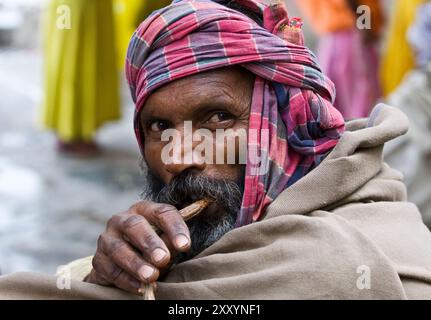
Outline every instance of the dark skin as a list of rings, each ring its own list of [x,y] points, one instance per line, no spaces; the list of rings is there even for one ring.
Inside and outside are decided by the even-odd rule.
[[[240,178],[243,164],[165,164],[161,158],[162,151],[168,142],[161,142],[161,133],[167,129],[177,129],[184,135],[184,121],[193,121],[193,130],[208,129],[214,132],[219,129],[247,130],[254,83],[254,77],[243,69],[231,67],[203,73],[175,81],[161,88],[152,94],[147,101],[141,114],[141,123],[145,157],[149,170],[165,184],[169,184],[173,177],[187,170],[191,170],[200,175],[236,181]],[[169,267],[174,256],[180,252],[188,252],[191,244],[189,229],[174,206],[146,201],[135,204],[125,212],[114,216],[108,221],[106,231],[99,237],[97,250],[93,260],[93,269],[85,281],[106,286],[114,286],[137,295],[141,284],[155,282]],[[209,214],[216,214],[219,209],[215,203],[207,209]],[[163,233],[160,237],[151,229],[150,224],[157,226]]]

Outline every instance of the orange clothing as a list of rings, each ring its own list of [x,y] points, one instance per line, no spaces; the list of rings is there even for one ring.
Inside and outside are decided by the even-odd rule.
[[[309,20],[309,21],[316,33],[323,34],[341,31],[349,30],[355,27],[357,16],[346,0],[297,0],[297,4],[302,12]],[[358,0],[359,5],[365,5],[369,7],[371,11],[372,32],[376,35],[379,35],[383,27],[384,21],[383,11],[379,0]]]
[[[355,15],[345,0],[297,0],[297,4],[302,13],[308,18],[311,25],[317,34],[322,34],[329,33],[353,28],[355,25]]]
[[[385,17],[381,3],[379,0],[360,0],[361,5],[365,5],[371,8],[372,31],[373,32],[375,36],[379,36],[381,33],[384,27],[385,21]]]

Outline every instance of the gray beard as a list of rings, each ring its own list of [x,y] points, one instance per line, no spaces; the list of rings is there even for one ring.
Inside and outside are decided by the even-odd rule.
[[[222,180],[216,180],[200,176],[196,176],[186,172],[175,178],[170,185],[166,186],[153,174],[148,169],[142,160],[141,167],[147,183],[141,196],[142,200],[148,200],[160,203],[170,204],[178,207],[186,200],[196,201],[200,199],[209,198],[213,199],[221,209],[219,214],[211,216],[204,213],[185,223],[188,225],[192,242],[190,250],[186,253],[180,253],[174,260],[174,264],[186,261],[194,257],[212,245],[219,240],[227,233],[235,228],[235,224],[242,204],[243,188],[243,182],[238,182]]]
[[[187,224],[189,228],[192,242],[191,249],[185,253],[181,253],[174,259],[174,263],[180,263],[191,259],[199,254],[204,250],[208,248],[222,238],[225,234],[234,229],[237,216],[237,212],[227,212],[212,219],[204,217],[189,221]]]

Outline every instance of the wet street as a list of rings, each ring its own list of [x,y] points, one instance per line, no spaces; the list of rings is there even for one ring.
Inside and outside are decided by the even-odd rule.
[[[49,273],[55,273],[57,266],[94,253],[97,238],[104,228],[107,219],[114,214],[125,210],[138,199],[142,182],[138,167],[138,152],[132,129],[132,107],[127,90],[124,90],[124,116],[122,122],[110,124],[101,130],[97,138],[103,149],[103,154],[99,157],[89,160],[68,158],[58,155],[54,147],[55,141],[53,134],[41,130],[38,121],[42,96],[42,64],[40,51],[28,50],[17,51],[0,49],[0,268],[2,274],[20,271],[33,271]]]

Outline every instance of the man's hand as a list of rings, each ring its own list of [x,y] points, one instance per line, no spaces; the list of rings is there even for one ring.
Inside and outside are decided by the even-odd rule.
[[[189,230],[179,212],[174,206],[146,201],[132,206],[127,212],[113,216],[108,222],[106,231],[98,238],[98,247],[93,260],[93,269],[85,281],[106,286],[114,286],[137,295],[141,284],[155,282],[161,273],[168,268],[172,256],[179,252],[189,251],[191,243]],[[154,225],[163,232],[162,236],[157,235],[150,224]]]

